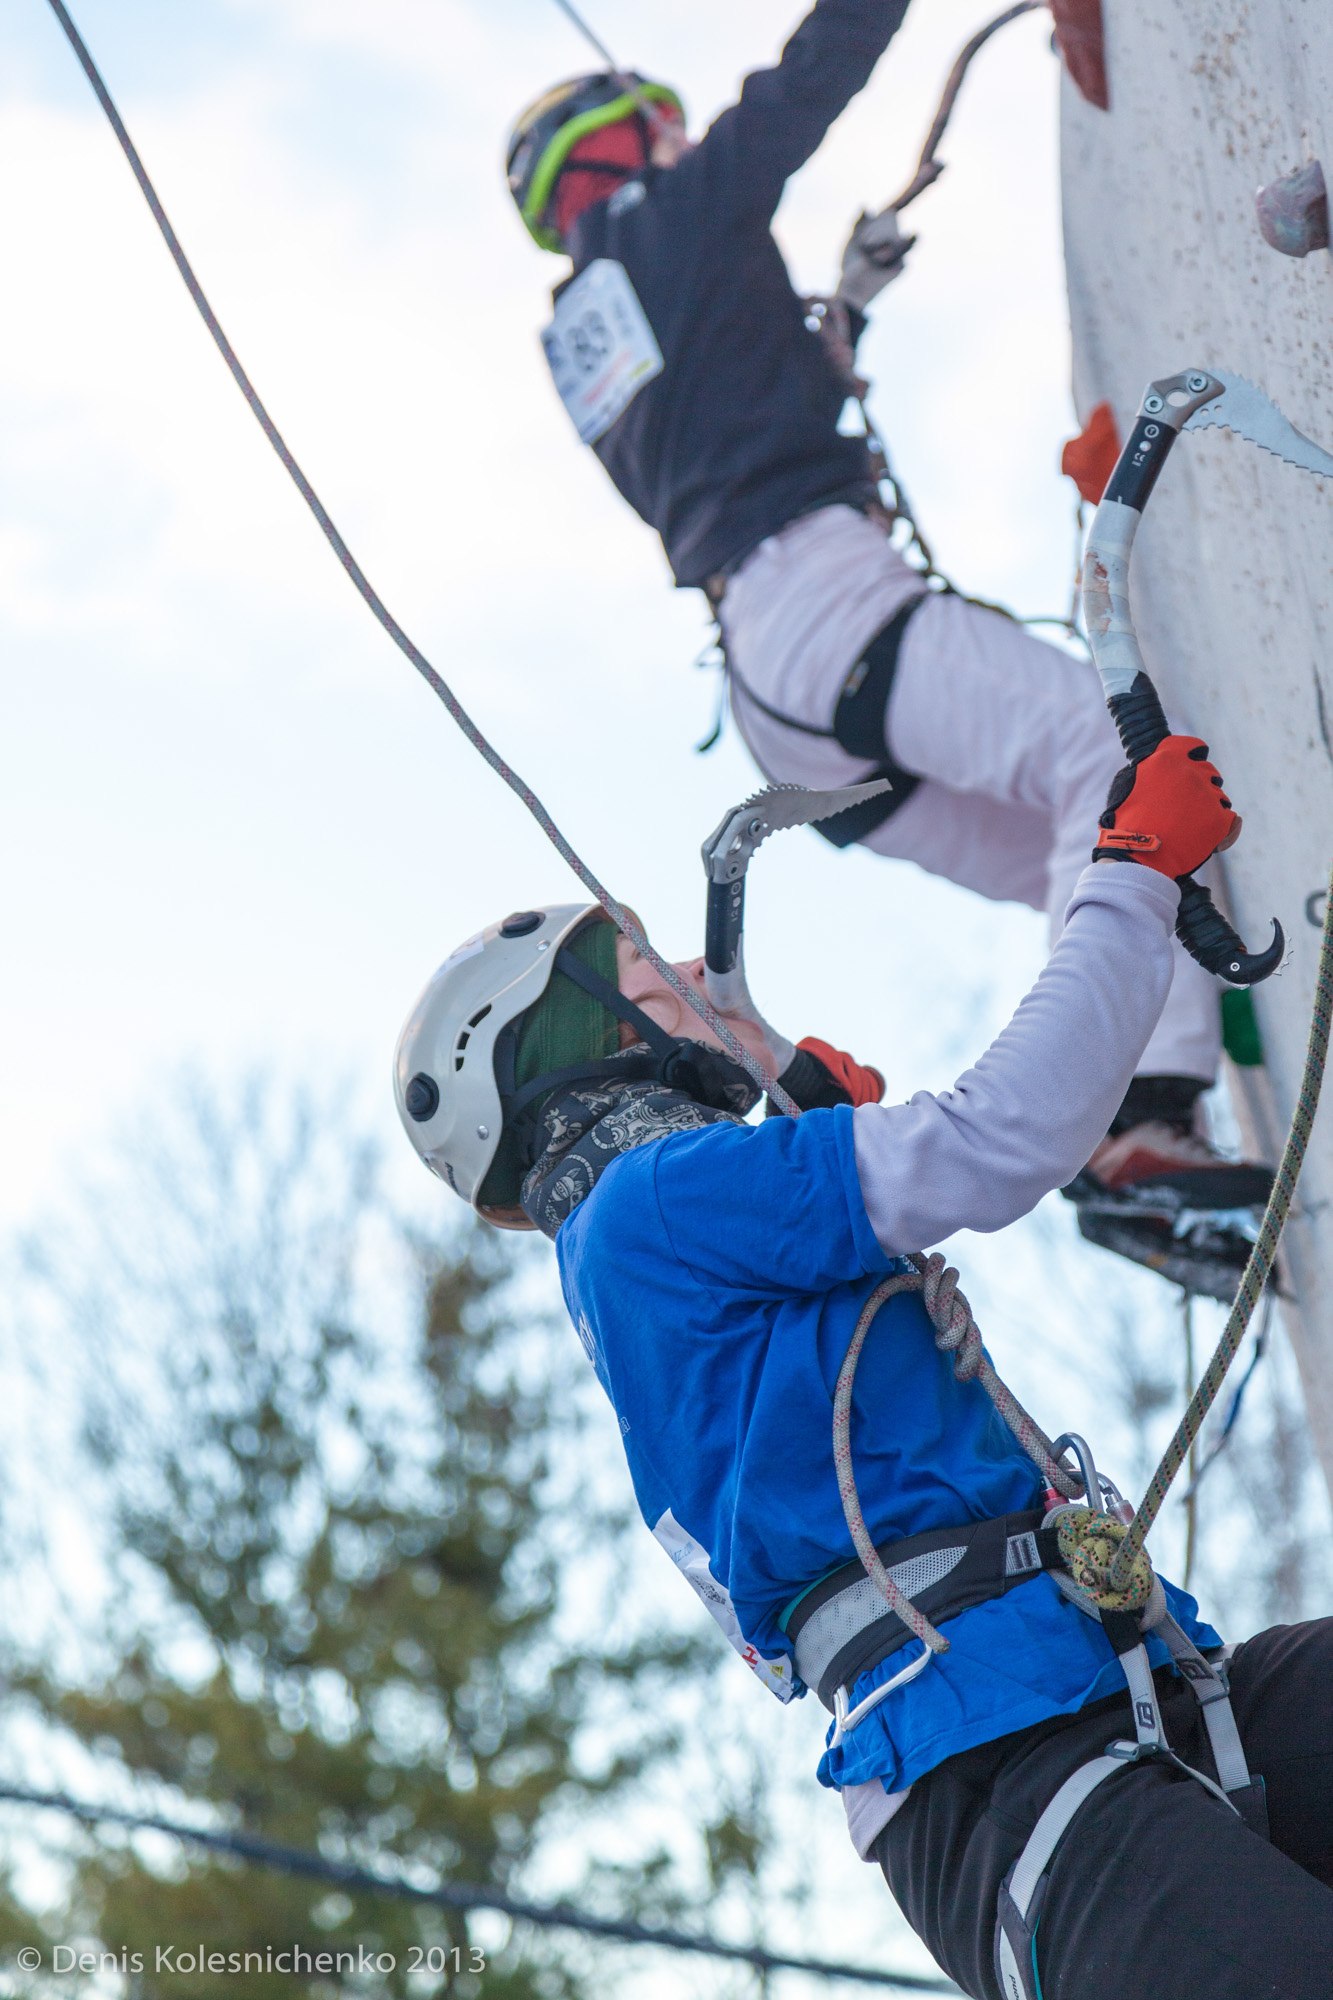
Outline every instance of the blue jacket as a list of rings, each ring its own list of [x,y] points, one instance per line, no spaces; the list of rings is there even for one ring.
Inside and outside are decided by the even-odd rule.
[[[795,1681],[779,1619],[799,1592],[853,1556],[836,1485],[831,1438],[833,1388],[864,1298],[895,1264],[874,1238],[857,1180],[851,1110],[837,1108],[751,1126],[717,1125],[648,1145],[617,1160],[558,1232],[557,1249],[566,1303],[616,1413],[642,1515],[751,1667],[783,1700],[803,1691]],[[896,1791],[957,1752],[1121,1691],[1124,1678],[1101,1627],[1065,1601],[1049,1576],[1041,1575],[947,1623],[951,1651],[877,1707],[819,1768],[833,1786],[879,1778]],[[852,1422],[853,1463],[866,1521],[877,1543],[1041,1505],[1042,1480],[976,1384],[959,1384],[917,1297],[905,1295],[882,1308],[858,1364]],[[1187,1597],[1167,1586],[1174,1615],[1201,1648],[1221,1643]],[[903,1664],[901,1657],[857,1681],[854,1701]]]
[[[623,265],[660,346],[663,365],[594,447],[623,496],[660,535],[678,584],[699,585],[816,503],[869,498],[877,491],[864,440],[837,434],[845,394],[817,336],[811,334],[769,225],[787,180],[816,150],[829,126],[866,82],[906,12],[907,0],[821,0],[786,45],[779,66],[747,77],[739,102],[719,116],[698,146],[669,171],[648,174],[638,203],[621,198],[589,208],[574,226],[570,247],[577,275],[597,258]]]

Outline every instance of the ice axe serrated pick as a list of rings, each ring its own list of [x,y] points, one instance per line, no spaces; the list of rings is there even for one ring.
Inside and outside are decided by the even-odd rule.
[[[773,832],[820,822],[892,789],[888,780],[880,779],[839,788],[813,790],[797,785],[779,785],[763,790],[728,812],[700,850],[708,880],[705,955],[706,990],[711,1003],[725,1014],[749,1017],[764,1026],[779,1076],[787,1068],[795,1052],[793,1046],[769,1027],[751,1001],[745,976],[742,941],[746,871],[757,848]]]
[[[1165,716],[1140,652],[1132,620],[1128,588],[1130,557],[1142,514],[1168,454],[1183,429],[1225,428],[1301,470],[1333,478],[1333,456],[1301,434],[1261,390],[1243,377],[1216,370],[1193,369],[1150,383],[1093,521],[1083,564],[1083,608],[1090,645],[1125,752],[1132,762],[1142,761],[1169,731]],[[1181,900],[1176,929],[1183,945],[1207,970],[1236,984],[1253,984],[1272,973],[1281,960],[1286,943],[1280,922],[1273,920],[1273,939],[1263,952],[1251,954],[1193,876],[1180,878]]]

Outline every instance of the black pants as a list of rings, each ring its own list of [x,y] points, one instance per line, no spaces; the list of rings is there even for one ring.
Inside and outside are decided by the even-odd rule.
[[[1265,1778],[1272,1840],[1265,1844],[1199,1785],[1162,1762],[1133,1766],[1107,1780],[1078,1813],[1056,1854],[1036,1940],[1044,2000],[1332,2000],[1333,1980],[1333,1619],[1268,1630],[1239,1648],[1230,1665],[1233,1706],[1250,1769]],[[919,1783],[876,1843],[875,1856],[904,1915],[944,1968],[974,2000],[1002,2000],[992,1964],[997,1888],[1063,1779],[1119,1736],[1133,1737],[1127,1698],[1117,1698],[951,1758]],[[1215,1777],[1197,1705],[1185,1684],[1163,1669],[1157,1681],[1168,1739],[1185,1761]]]

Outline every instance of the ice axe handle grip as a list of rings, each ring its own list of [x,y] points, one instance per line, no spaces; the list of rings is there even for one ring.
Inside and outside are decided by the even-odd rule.
[[[1268,977],[1282,960],[1286,941],[1281,924],[1273,919],[1273,938],[1263,953],[1249,954],[1236,931],[1217,909],[1208,890],[1188,875],[1178,878],[1181,896],[1175,931],[1185,949],[1206,970],[1236,985],[1252,985]],[[1127,693],[1110,697],[1108,704],[1126,754],[1132,763],[1142,762],[1170,731],[1155,687],[1147,674],[1139,671]]]
[[[739,959],[743,924],[745,884],[742,873],[737,880],[723,883],[711,881],[708,886],[706,912],[705,962],[709,970],[718,975],[733,972]]]

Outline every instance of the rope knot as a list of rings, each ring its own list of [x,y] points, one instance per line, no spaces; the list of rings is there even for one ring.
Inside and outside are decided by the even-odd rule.
[[[1155,1578],[1149,1557],[1141,1548],[1135,1553],[1126,1582],[1120,1588],[1111,1584],[1111,1571],[1129,1529],[1115,1516],[1079,1506],[1057,1509],[1046,1521],[1056,1528],[1059,1550],[1067,1575],[1056,1578],[1084,1607],[1102,1611],[1138,1611],[1147,1606],[1154,1593]]]
[[[954,1377],[961,1382],[973,1381],[981,1370],[984,1358],[981,1335],[966,1297],[958,1288],[960,1274],[956,1268],[948,1267],[941,1253],[934,1253],[926,1260],[923,1270],[923,1301],[935,1331],[935,1344],[940,1351],[954,1354]]]

